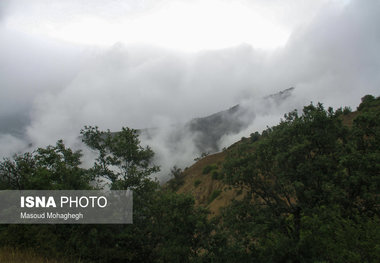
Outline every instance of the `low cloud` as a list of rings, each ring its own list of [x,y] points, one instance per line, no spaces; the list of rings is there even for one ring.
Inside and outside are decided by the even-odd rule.
[[[189,133],[173,145],[174,134],[193,118],[207,116],[239,104],[248,109],[250,122],[243,131],[223,137],[219,144],[224,147],[251,133],[277,123],[284,113],[314,101],[320,101],[330,107],[351,106],[354,110],[363,95],[368,94],[378,95],[380,63],[380,33],[378,29],[380,8],[377,1],[369,1],[364,4],[359,1],[350,1],[346,6],[338,6],[327,2],[311,22],[294,30],[285,46],[274,51],[257,50],[246,44],[219,50],[212,50],[193,53],[181,53],[151,46],[136,46],[117,44],[109,48],[95,48],[85,51],[82,46],[69,48],[47,44],[52,49],[45,51],[35,49],[30,53],[21,51],[23,46],[19,37],[13,39],[21,48],[13,49],[14,42],[9,42],[0,51],[1,56],[9,63],[3,64],[0,72],[5,93],[1,98],[2,106],[0,116],[9,116],[18,112],[14,104],[23,105],[21,112],[27,112],[30,117],[25,125],[22,139],[3,133],[0,138],[3,157],[22,150],[30,143],[35,147],[54,143],[62,138],[70,145],[79,147],[79,131],[85,125],[96,125],[103,129],[119,130],[123,126],[139,129],[155,128],[154,136],[142,138],[144,144],[150,145],[157,154],[156,162],[164,168],[160,176],[164,178],[172,165],[187,167],[200,153],[194,142],[198,135]],[[262,101],[265,96],[276,93],[290,87],[296,87],[291,96],[283,104],[273,103],[269,105]],[[33,60],[40,59],[41,63],[32,63],[30,67],[24,65],[24,59],[29,56]],[[31,89],[29,83],[33,83],[40,88]],[[8,50],[15,50],[21,54],[10,54]],[[66,55],[56,55],[64,49]]]

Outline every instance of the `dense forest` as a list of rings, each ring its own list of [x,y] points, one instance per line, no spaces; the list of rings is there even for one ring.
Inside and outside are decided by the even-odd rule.
[[[163,186],[151,177],[160,167],[152,165],[153,151],[148,147],[141,147],[137,130],[123,128],[121,132],[100,131],[97,127],[85,127],[81,132],[82,141],[98,155],[92,168],[86,169],[81,166],[82,153],[66,147],[63,141],[58,141],[56,145],[37,149],[33,152],[16,155],[0,162],[0,189],[76,190],[99,188],[97,181],[107,179],[112,190],[132,189],[134,194],[133,224],[119,225],[0,225],[0,247],[21,250],[31,250],[48,258],[62,258],[70,262],[380,262],[380,97],[366,95],[355,112],[348,108],[340,109],[325,108],[321,103],[305,106],[302,112],[293,111],[285,115],[283,120],[276,126],[268,128],[261,133],[255,132],[225,150],[226,157],[215,177],[237,190],[242,189],[242,198],[233,201],[216,216],[210,217],[206,206],[196,205],[195,197],[190,194],[178,193],[177,189],[183,182],[185,174],[179,169],[173,169],[173,179]]]

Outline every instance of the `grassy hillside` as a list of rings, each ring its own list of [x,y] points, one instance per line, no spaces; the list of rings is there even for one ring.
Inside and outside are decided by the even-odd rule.
[[[242,195],[235,189],[225,184],[223,180],[223,175],[222,166],[226,153],[224,152],[206,156],[184,171],[185,177],[184,184],[178,189],[177,193],[190,193],[195,199],[196,204],[209,208],[211,216],[219,214],[219,208],[227,206],[230,202],[232,200],[241,198]],[[210,166],[209,171],[206,170]]]
[[[250,140],[247,138],[243,139],[230,146],[229,148],[221,152],[206,156],[195,163],[184,171],[184,183],[177,190],[178,193],[187,193],[192,195],[195,199],[197,205],[207,207],[210,211],[210,218],[220,214],[220,208],[227,207],[230,205],[233,200],[241,200],[247,192],[247,187],[234,187],[226,182],[223,167],[226,156],[234,150],[240,145],[245,143]],[[380,111],[380,106],[379,99],[371,102],[363,102],[361,107],[359,106],[357,111],[351,111],[347,108],[343,109],[343,113],[340,117],[344,126],[351,128],[355,119],[356,118],[369,110],[374,111]],[[204,169],[209,166],[217,167],[211,171],[205,174]],[[215,178],[214,171],[218,172],[218,178]],[[217,194],[217,197],[213,198]]]
[[[367,95],[354,113],[347,108],[335,110],[331,108],[325,109],[322,104],[304,106],[302,113],[295,111],[286,114],[281,122],[277,125],[243,139],[222,152],[201,159],[185,171],[182,178],[183,182],[176,192],[191,194],[196,201],[196,205],[207,208],[212,212],[209,216],[215,228],[209,239],[209,246],[202,257],[204,262],[379,262],[380,258],[380,213],[379,209],[380,175],[380,98]]]

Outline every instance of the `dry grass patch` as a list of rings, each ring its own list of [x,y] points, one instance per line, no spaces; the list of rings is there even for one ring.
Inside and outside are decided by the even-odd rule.
[[[2,247],[4,248],[0,248],[0,262],[13,263],[70,263],[68,262],[74,263],[78,263],[82,262],[80,260],[76,261],[59,260],[55,259],[49,259],[37,254],[33,250],[29,249],[22,249],[24,250],[14,248],[6,247]]]

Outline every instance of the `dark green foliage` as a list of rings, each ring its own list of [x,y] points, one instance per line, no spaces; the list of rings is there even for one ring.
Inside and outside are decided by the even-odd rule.
[[[21,155],[16,155],[11,159],[5,159],[0,164],[0,186],[2,190],[6,189],[29,190],[79,190],[92,189],[90,183],[94,176],[87,170],[80,167],[81,151],[74,152],[70,149],[65,147],[64,143],[60,139],[55,146],[49,146],[45,148],[39,148],[34,152]],[[24,248],[33,248],[47,256],[64,256],[69,259],[74,253],[67,255],[66,251],[70,249],[65,245],[71,232],[74,227],[66,225],[2,225],[0,228],[0,244],[3,246],[8,246]]]
[[[235,240],[234,243],[225,243],[224,253],[234,250],[237,242],[247,258],[261,262],[375,262],[380,259],[378,243],[380,239],[379,211],[380,175],[380,111],[373,106],[375,98],[367,97],[363,101],[361,109],[367,109],[356,118],[351,129],[343,126],[340,116],[342,111],[335,112],[330,108],[326,111],[321,104],[305,106],[302,116],[295,111],[288,114],[280,124],[263,132],[260,139],[238,145],[228,157],[224,167],[229,183],[248,187],[250,192],[242,202],[236,202],[223,213],[223,227],[219,230],[225,234],[227,240]]]
[[[151,174],[158,171],[159,167],[151,164],[154,154],[150,147],[143,148],[140,144],[136,130],[123,127],[121,131],[116,134],[112,134],[109,130],[106,132],[98,130],[98,127],[85,126],[81,133],[83,137],[83,141],[91,148],[97,152],[98,156],[91,171],[96,175],[101,175],[111,181],[112,185],[112,189],[133,189],[131,190],[142,192],[151,187],[151,180],[147,177]],[[117,170],[109,168],[116,165]]]
[[[202,173],[204,174],[208,174],[212,171],[216,169],[217,169],[217,165],[215,164],[210,164],[212,165],[208,165],[204,167]]]
[[[209,197],[208,201],[208,205],[209,204],[213,201],[219,196],[222,191],[223,190],[216,189],[218,190],[214,190]]]
[[[143,198],[138,197],[137,201],[134,194],[134,220],[132,225],[114,225],[110,226],[98,225],[86,225],[81,228],[74,231],[71,237],[77,247],[76,252],[83,257],[98,262],[189,262],[191,258],[195,257],[198,250],[202,248],[204,241],[209,234],[210,228],[207,221],[207,212],[203,209],[194,207],[194,200],[191,196],[181,195],[168,191],[156,191]]]
[[[186,175],[183,173],[182,169],[179,168],[175,166],[171,169],[171,180],[169,180],[167,184],[168,184],[169,189],[170,189],[173,191],[177,191],[179,187],[183,185],[185,181],[185,179],[184,179]]]
[[[251,133],[250,135],[250,139],[252,143],[257,141],[258,139],[259,141],[260,135],[258,132],[254,132],[256,133]]]
[[[189,259],[195,257],[198,249],[202,248],[202,244],[209,234],[210,228],[207,221],[207,211],[201,208],[195,208],[193,197],[185,195],[179,195],[171,193],[157,195],[158,199],[151,214],[156,215],[155,220],[148,225],[148,229],[152,231],[154,244],[152,261],[161,262],[189,262]]]
[[[49,146],[46,148],[39,148],[32,153],[27,153],[20,155],[16,155],[11,159],[6,159],[0,163],[0,189],[16,189],[21,190],[34,189],[45,190],[52,189],[56,190],[71,189],[91,189],[89,182],[93,177],[87,170],[80,168],[81,163],[80,159],[82,155],[80,151],[73,152],[71,149],[65,147],[61,139],[55,146]]]
[[[202,159],[210,154],[209,152],[203,152],[200,157],[195,158],[194,161],[198,161]]]
[[[359,105],[357,109],[360,111],[368,109],[374,107],[379,107],[380,105],[380,97],[375,98],[373,95],[365,95],[361,100],[361,104]]]
[[[344,107],[343,110],[343,114],[346,115],[347,115],[352,112],[352,111],[350,107]]]
[[[63,141],[58,141],[57,145],[39,149],[34,152],[16,156],[12,159],[7,159],[0,163],[0,185],[2,189],[90,189],[90,183],[105,176],[109,180],[111,189],[133,189],[133,224],[126,225],[0,225],[0,245],[23,248],[31,248],[46,256],[60,257],[80,259],[84,262],[188,262],[197,255],[198,251],[205,245],[205,241],[211,230],[207,220],[207,211],[194,207],[194,201],[192,197],[161,190],[157,182],[151,179],[149,175],[158,170],[157,166],[151,165],[153,154],[149,147],[144,148],[140,146],[136,131],[124,127],[120,133],[113,133],[100,131],[95,127],[86,127],[82,131],[83,141],[99,154],[92,169],[79,168],[81,153],[72,151],[64,146]],[[180,174],[180,169],[173,169],[176,174]]]
[[[215,180],[223,180],[224,178],[224,174],[216,170],[213,170],[212,173],[212,179]]]
[[[195,180],[194,183],[194,187],[197,187],[201,182],[201,180],[197,179],[199,180]]]
[[[279,125],[267,129],[261,133],[252,133],[250,137],[229,148],[221,171],[219,163],[205,166],[202,174],[211,174],[213,179],[223,179],[242,194],[244,188],[244,198],[223,209],[220,216],[208,221],[206,209],[194,207],[194,197],[173,193],[184,181],[184,175],[181,169],[174,167],[171,172],[174,178],[167,184],[172,191],[164,191],[151,176],[159,168],[152,163],[153,153],[149,147],[141,147],[136,130],[124,128],[118,133],[99,131],[97,127],[87,127],[81,132],[83,141],[98,154],[93,167],[89,169],[81,168],[81,152],[69,149],[59,140],[56,145],[38,149],[0,162],[0,189],[91,189],[94,181],[103,177],[109,179],[111,189],[134,189],[133,224],[129,225],[0,225],[0,245],[33,249],[47,256],[81,259],[86,262],[380,262],[380,99],[367,94],[362,100],[358,113],[350,114],[348,109],[333,111],[330,107],[326,110],[322,104],[305,106],[301,115],[296,111],[290,112]],[[350,127],[345,127],[341,122],[347,116],[357,116]],[[214,190],[209,197],[208,205],[220,196],[221,190]],[[194,187],[198,187],[202,180],[195,180]]]
[[[218,171],[214,170],[212,173],[212,178],[213,180],[217,180],[219,176],[219,175]]]

